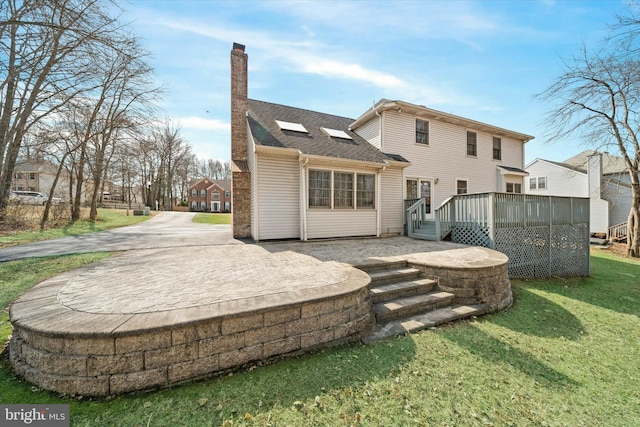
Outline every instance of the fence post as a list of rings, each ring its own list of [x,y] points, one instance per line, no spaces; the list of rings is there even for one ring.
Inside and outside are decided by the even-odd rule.
[[[490,192],[488,200],[488,218],[487,216],[488,227],[491,249],[495,249],[495,213],[496,215],[495,208],[495,192]]]
[[[548,276],[551,276],[552,272],[552,237],[553,215],[553,208],[552,204],[553,200],[551,196],[548,196],[549,210],[548,234],[548,264],[547,262],[548,270]]]

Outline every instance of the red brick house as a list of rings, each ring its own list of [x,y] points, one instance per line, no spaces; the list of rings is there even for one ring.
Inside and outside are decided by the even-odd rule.
[[[189,187],[189,206],[191,211],[208,212],[231,212],[231,184],[230,180],[218,180],[214,181],[208,178],[204,178],[192,183]]]

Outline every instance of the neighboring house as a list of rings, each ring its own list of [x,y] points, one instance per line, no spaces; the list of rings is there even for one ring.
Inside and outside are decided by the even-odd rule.
[[[17,191],[34,191],[47,194],[52,193],[52,188],[58,167],[51,162],[34,160],[20,160],[16,162],[11,189]],[[53,195],[64,200],[69,200],[69,181],[67,172],[63,171],[58,181]]]
[[[428,216],[451,195],[484,192],[522,192],[524,172],[524,144],[534,137],[406,102],[382,100],[356,120],[247,98],[247,56],[242,45],[235,44],[231,54],[232,142],[233,228],[235,237],[250,237],[255,240],[276,239],[307,239],[362,236],[404,233],[405,200],[424,198]]]
[[[208,178],[203,178],[191,184],[188,189],[189,194],[188,199],[190,210],[204,212],[231,212],[231,180],[220,180],[214,181]]]
[[[557,162],[541,159],[535,159],[524,168],[530,173],[525,187],[526,193],[533,194],[572,197],[590,197],[590,233],[607,233],[609,227],[626,222],[631,208],[631,188],[628,170],[622,158],[606,153],[600,153],[593,150],[587,150],[562,162]]]

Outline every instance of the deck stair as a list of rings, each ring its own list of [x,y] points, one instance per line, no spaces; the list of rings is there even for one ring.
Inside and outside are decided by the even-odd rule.
[[[418,228],[412,233],[411,237],[421,239],[423,240],[438,241],[436,227],[436,220],[427,220],[422,222]]]
[[[479,314],[483,307],[469,306],[462,306],[453,304],[454,294],[437,290],[437,280],[422,277],[421,271],[415,268],[410,267],[406,261],[392,261],[355,266],[368,273],[371,278],[371,297],[376,320],[375,330],[362,340],[366,343],[406,333],[436,326],[440,324]]]

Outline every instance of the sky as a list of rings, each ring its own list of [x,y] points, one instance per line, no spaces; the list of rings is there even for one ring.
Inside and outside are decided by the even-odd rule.
[[[577,138],[549,143],[545,116],[551,107],[534,96],[549,87],[562,72],[565,61],[578,53],[582,45],[595,46],[607,33],[607,25],[614,23],[616,14],[625,14],[624,0],[590,1],[553,0],[413,1],[296,1],[131,0],[123,4],[124,16],[151,55],[149,61],[155,69],[157,82],[165,89],[159,115],[181,129],[181,134],[199,157],[230,160],[230,52],[234,42],[245,45],[249,60],[248,92],[250,98],[356,119],[381,98],[401,100],[534,136],[525,146],[525,165],[538,157],[561,162],[590,147]]]

